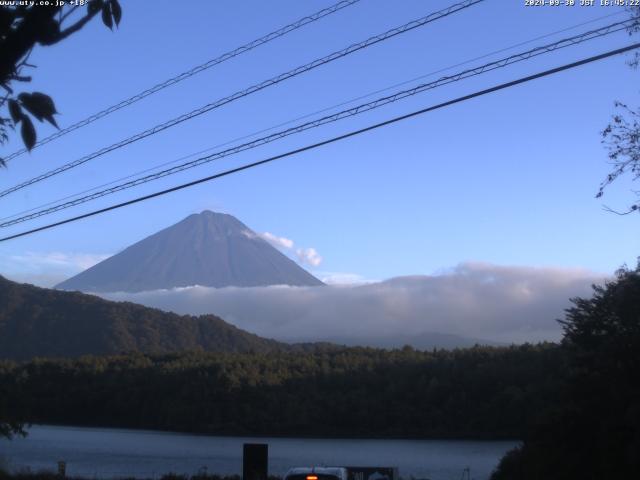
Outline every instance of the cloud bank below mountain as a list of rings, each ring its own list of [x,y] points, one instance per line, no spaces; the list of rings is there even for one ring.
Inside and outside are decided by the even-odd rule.
[[[214,313],[239,327],[266,337],[289,341],[343,340],[348,343],[383,344],[386,338],[406,343],[433,333],[508,343],[535,342],[545,340],[555,341],[561,338],[561,329],[557,321],[571,304],[568,298],[591,295],[591,284],[604,282],[604,276],[582,270],[500,266],[478,263],[463,263],[447,272],[433,276],[411,276],[394,278],[383,282],[353,286],[299,287],[278,286],[243,288],[230,287],[218,289],[198,286],[136,293],[108,293],[101,296],[114,300],[129,301],[181,313],[195,314]]]

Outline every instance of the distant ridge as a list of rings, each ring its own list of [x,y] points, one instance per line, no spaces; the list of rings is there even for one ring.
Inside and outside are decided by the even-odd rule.
[[[320,286],[324,284],[279,251],[232,215],[204,211],[193,215],[132,245],[124,250],[77,275],[57,285],[58,289],[92,292],[136,292],[198,285],[213,287],[225,287],[229,286],[246,287],[277,285],[304,286]]]
[[[127,302],[114,302],[78,292],[64,292],[11,282],[0,275],[0,359],[26,360],[35,357],[77,357],[83,355],[104,355],[134,352],[157,353],[195,350],[217,352],[267,352],[290,348],[285,344],[260,337],[230,325],[215,315],[190,316],[171,313]]]

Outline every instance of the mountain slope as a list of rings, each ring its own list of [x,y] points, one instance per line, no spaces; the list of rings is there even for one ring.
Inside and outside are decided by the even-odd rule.
[[[275,341],[262,338],[230,325],[214,315],[193,316],[173,314],[127,302],[112,302],[90,295],[74,292],[62,292],[9,281],[0,276],[0,358],[23,360],[37,356],[44,357],[75,357],[88,354],[99,355],[129,352],[162,352],[194,350],[229,352],[268,352],[289,346]]]
[[[180,222],[144,239],[85,271],[57,285],[59,289],[98,292],[135,292],[198,285],[216,287],[236,286],[243,287],[275,285],[316,286],[324,284],[276,249],[241,222],[231,215],[205,211],[200,214],[191,215]]]

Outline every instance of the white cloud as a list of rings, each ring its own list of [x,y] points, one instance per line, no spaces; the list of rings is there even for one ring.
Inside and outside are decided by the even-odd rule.
[[[314,267],[319,266],[322,261],[322,258],[314,248],[301,248],[296,250],[296,254],[298,258],[300,263],[308,264]]]
[[[295,242],[288,238],[275,235],[269,232],[265,232],[258,235],[275,247],[280,249],[288,253],[294,254],[299,263],[309,265],[315,267],[319,266],[322,262],[322,258],[314,247],[305,248],[295,248]],[[248,231],[243,233],[251,237],[255,235]]]
[[[370,280],[359,274],[354,273],[342,272],[315,271],[314,275],[319,278],[323,282],[330,285],[359,285],[377,282],[374,280]]]
[[[57,267],[80,271],[85,270],[111,256],[111,254],[70,253],[58,252],[28,252],[22,255],[14,255],[9,258],[17,263],[25,264],[36,267]]]
[[[127,300],[181,313],[199,314],[214,313],[240,327],[263,336],[287,340],[359,339],[363,343],[375,344],[392,338],[417,339],[422,335],[432,332],[505,342],[559,340],[562,330],[556,321],[570,305],[569,298],[577,296],[591,296],[591,283],[601,283],[604,277],[587,271],[548,268],[506,267],[477,263],[465,263],[437,276],[399,277],[382,282],[356,286],[224,288],[220,289],[198,287],[131,294],[120,293],[103,295],[114,300]]]
[[[102,254],[74,252],[70,253],[60,252],[28,252],[18,255],[10,255],[0,258],[0,267],[4,275],[17,281],[32,283],[40,286],[49,287],[98,263],[111,256],[111,254]]]
[[[293,240],[283,237],[279,237],[268,232],[265,232],[260,236],[274,246],[278,248],[287,249],[292,249],[294,245]]]
[[[40,287],[49,288],[53,287],[59,283],[69,278],[69,275],[65,274],[28,273],[12,272],[1,271],[1,275],[8,279],[18,283],[23,283],[35,285]]]

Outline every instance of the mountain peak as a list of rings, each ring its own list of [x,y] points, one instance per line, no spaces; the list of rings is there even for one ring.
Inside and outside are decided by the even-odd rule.
[[[241,223],[237,218],[232,215],[224,213],[216,212],[209,210],[204,210],[199,213],[195,213],[188,216],[181,221],[233,221]]]
[[[236,286],[245,287],[276,285],[307,286],[316,286],[324,284],[276,249],[243,223],[232,215],[205,210],[198,214],[192,214],[181,221],[144,239],[85,271],[59,284],[56,288],[94,292],[133,292],[191,286],[196,285],[218,287]]]
[[[210,210],[204,210],[198,214],[194,214],[191,216],[199,217],[207,219],[221,219],[230,218],[235,220],[238,221],[233,215],[228,214],[219,212],[215,212]]]

